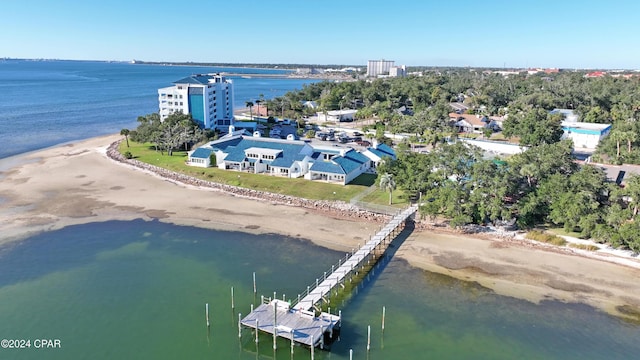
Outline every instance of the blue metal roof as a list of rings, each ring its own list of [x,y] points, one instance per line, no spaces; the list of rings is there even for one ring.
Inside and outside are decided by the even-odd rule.
[[[336,174],[346,174],[343,168],[337,164],[331,161],[317,161],[312,164],[310,168],[310,171],[329,173]]]
[[[228,147],[224,152],[228,154],[227,155],[224,159],[224,161],[241,162],[245,160],[246,156],[243,148],[242,148],[231,146],[232,147]]]
[[[173,82],[175,84],[188,84],[207,85],[211,83],[210,80],[214,80],[221,77],[224,82],[224,78],[220,75],[199,74],[195,74],[181,79]]]
[[[223,139],[211,142],[209,146],[228,154],[224,161],[242,162],[246,158],[245,153],[246,149],[253,148],[261,148],[265,149],[282,150],[272,162],[266,161],[264,163],[271,163],[271,166],[288,168],[292,166],[294,161],[303,159],[305,157],[301,153],[306,144],[302,142],[273,141],[267,138],[251,137],[237,137],[229,139]]]
[[[387,154],[387,156],[389,156],[393,158],[394,159],[396,158],[396,154],[394,150],[392,148],[385,144],[383,143],[381,143],[376,146],[376,149]]]
[[[349,158],[343,157],[337,157],[333,159],[333,162],[337,163],[342,169],[345,174],[349,174],[363,164],[361,163],[353,160]]]
[[[206,148],[198,148],[191,154],[191,158],[200,158],[204,159],[209,158],[213,150]]]
[[[194,75],[172,82],[175,84],[190,84],[205,85],[209,83],[209,78],[211,77],[199,75]]]
[[[344,156],[344,157],[360,163],[361,164],[367,163],[367,162],[371,160],[363,154],[353,149],[350,149]]]

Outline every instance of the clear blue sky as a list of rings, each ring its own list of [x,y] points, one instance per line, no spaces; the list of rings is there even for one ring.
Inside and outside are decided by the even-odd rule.
[[[353,0],[229,0],[173,1],[159,0],[4,0],[1,5],[0,57],[114,60],[124,60],[259,63],[346,64],[366,66],[367,60],[381,59],[394,60],[396,65],[593,68],[640,69],[640,20],[640,1],[636,0],[537,0],[457,0],[369,1]]]

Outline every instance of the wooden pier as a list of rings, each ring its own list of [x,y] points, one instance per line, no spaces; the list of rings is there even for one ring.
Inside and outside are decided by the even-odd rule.
[[[364,271],[364,265],[378,254],[382,254],[389,244],[404,227],[405,222],[418,210],[417,205],[413,205],[395,215],[388,223],[365,244],[356,251],[340,259],[337,265],[333,265],[330,271],[326,272],[295,299],[290,302],[274,299],[262,299],[261,304],[240,321],[241,325],[279,336],[303,344],[315,347],[323,345],[325,333],[331,334],[341,326],[341,316],[320,311],[318,304],[328,301],[332,290],[339,286],[344,287],[346,281],[350,281],[353,275],[359,271]]]

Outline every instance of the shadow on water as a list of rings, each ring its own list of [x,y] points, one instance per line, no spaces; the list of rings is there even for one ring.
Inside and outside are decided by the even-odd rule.
[[[117,222],[117,221],[71,226],[52,232],[45,232],[31,237],[22,241],[8,244],[0,248],[0,286],[14,284],[22,281],[35,279],[52,272],[62,271],[84,265],[95,261],[95,255],[102,251],[117,249],[129,243],[132,239],[118,236],[124,231],[143,226],[145,222],[141,219],[127,222]]]
[[[329,299],[329,303],[323,306],[324,311],[331,305],[334,314],[341,310],[344,312],[357,312],[364,302],[354,302],[356,296],[366,297],[379,279],[393,259],[394,255],[411,234],[415,228],[415,224],[411,221],[407,221],[402,231],[395,237],[386,250],[371,266],[366,266],[360,276],[356,276],[352,282],[351,286],[347,286]],[[366,332],[355,331],[349,330],[362,328],[362,324],[356,324],[346,320],[350,317],[343,317],[342,324],[342,328],[345,329],[350,343],[356,343],[365,342],[367,337]],[[337,355],[344,356],[349,356],[349,350],[343,346],[339,346],[332,351]],[[341,341],[339,335],[334,341]],[[331,345],[328,349],[332,349]]]
[[[240,284],[250,285],[252,272],[256,271],[259,275],[259,284],[262,289],[283,289],[292,293],[301,285],[295,281],[282,283],[281,278],[269,276],[278,272],[289,264],[296,264],[296,272],[300,274],[316,274],[322,270],[323,259],[330,260],[340,253],[314,245],[313,257],[322,261],[299,263],[299,259],[309,256],[309,242],[301,239],[272,234],[257,235],[241,232],[222,231],[166,224],[158,221],[147,221],[139,219],[130,221],[112,221],[70,226],[54,231],[41,233],[21,241],[8,244],[0,247],[0,286],[8,285],[39,278],[50,273],[72,269],[93,263],[101,254],[124,249],[134,243],[147,250],[157,251],[213,265],[232,284]],[[151,253],[140,253],[141,256],[152,256]],[[234,266],[228,266],[231,261]]]

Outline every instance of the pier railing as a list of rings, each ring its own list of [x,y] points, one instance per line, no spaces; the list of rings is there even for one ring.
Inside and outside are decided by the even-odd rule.
[[[314,282],[307,286],[305,290],[302,293],[298,294],[296,298],[290,300],[290,307],[292,308],[308,295],[330,276],[346,262],[352,256],[361,249],[368,243],[365,241],[364,243],[359,245],[357,249],[352,249],[352,251],[339,259],[338,262],[332,265],[331,268],[323,272],[322,276],[318,278]],[[395,216],[400,215],[405,209],[400,209],[387,207],[395,211],[389,215]],[[384,229],[384,224],[375,231],[373,236],[370,237],[370,239]]]

